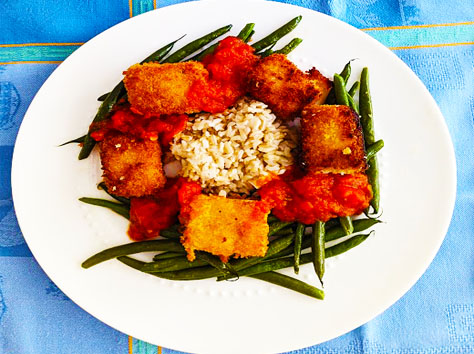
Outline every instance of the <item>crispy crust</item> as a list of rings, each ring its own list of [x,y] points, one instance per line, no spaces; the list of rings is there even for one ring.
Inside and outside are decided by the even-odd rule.
[[[364,141],[358,115],[353,110],[346,106],[336,105],[320,105],[312,104],[304,108],[302,113],[301,128],[301,158],[304,163],[306,169],[310,172],[353,173],[366,171],[367,166],[365,156]]]
[[[189,100],[187,96],[192,85],[199,82],[205,82],[208,77],[208,72],[204,67],[202,63],[190,61],[181,63],[170,63],[164,64],[154,63],[136,64],[130,67],[125,73],[124,82],[127,92],[129,101],[133,109],[145,115],[176,114],[187,113],[195,113],[200,111],[196,101]]]
[[[254,68],[249,74],[247,87],[248,91],[252,97],[267,104],[273,112],[281,119],[292,119],[299,115],[303,107],[314,99],[321,104],[325,100],[332,83],[315,69],[311,69],[309,73],[304,73],[283,54],[274,54],[260,60]]]
[[[159,189],[164,186],[166,180],[163,172],[161,158],[161,149],[158,141],[140,140],[119,133],[107,135],[105,139],[99,143],[101,161],[102,163],[104,181],[111,192],[119,196],[130,197],[138,197],[152,194]]]
[[[188,259],[191,261],[195,259],[195,250],[203,250],[221,257],[222,261],[227,261],[229,257],[233,255],[237,257],[264,256],[267,249],[269,228],[267,222],[269,211],[263,203],[255,200],[233,199],[216,196],[197,195],[189,205],[190,212],[186,224],[186,229],[182,237],[181,242],[188,253]]]
[[[311,104],[316,104],[320,105],[324,103],[332,87],[332,81],[327,78],[320,73],[317,69],[314,67],[307,72],[310,81],[319,93],[311,100]]]

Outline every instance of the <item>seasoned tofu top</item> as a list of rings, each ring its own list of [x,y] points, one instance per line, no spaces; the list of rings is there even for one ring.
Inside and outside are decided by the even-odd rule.
[[[301,159],[307,171],[314,172],[349,173],[363,172],[367,169],[363,136],[358,116],[350,107],[339,105],[319,105],[311,104],[304,108],[302,113],[301,128]]]
[[[203,83],[208,77],[208,72],[202,63],[189,61],[191,62],[161,64],[155,63],[136,64],[132,66],[125,72],[124,83],[127,90],[128,99],[133,109],[145,115],[177,114],[180,113],[195,113],[201,110],[195,101],[188,99],[188,93],[193,85],[202,81]]]
[[[315,69],[311,69],[308,73],[304,73],[283,54],[274,54],[260,60],[248,76],[248,91],[252,97],[267,104],[276,116],[282,119],[292,119],[299,115],[303,107],[314,100],[319,104],[323,102],[326,98],[332,85],[330,80],[326,78]]]
[[[265,204],[256,200],[234,199],[216,196],[197,195],[188,206],[189,214],[186,218],[186,228],[181,240],[183,245],[188,253],[188,259],[192,261],[195,257],[194,250],[202,250],[221,257],[224,262],[232,255],[236,257],[264,256],[267,249],[269,228],[267,221],[269,210]]]
[[[104,180],[110,192],[118,196],[129,197],[136,197],[153,194],[156,191],[164,186],[166,180],[163,171],[161,159],[162,153],[158,141],[142,140],[120,133],[109,134],[99,145]]]

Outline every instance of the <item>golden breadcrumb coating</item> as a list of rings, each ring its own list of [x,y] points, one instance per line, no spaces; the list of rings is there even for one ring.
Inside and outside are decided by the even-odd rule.
[[[320,73],[316,68],[312,68],[307,72],[310,81],[315,88],[319,92],[312,98],[311,104],[324,104],[325,101],[329,93],[333,86],[331,81]]]
[[[196,100],[189,100],[187,96],[192,85],[198,82],[207,80],[208,76],[208,72],[205,68],[202,63],[190,61],[179,63],[168,63],[164,64],[154,63],[136,64],[130,67],[125,73],[124,82],[132,109],[146,115],[176,114],[189,113],[195,113],[201,111],[198,106]]]
[[[104,180],[110,192],[118,196],[131,197],[138,197],[152,194],[159,189],[164,186],[166,180],[163,171],[161,159],[162,152],[158,141],[145,140],[141,140],[119,133],[114,134],[109,134],[99,144]]]
[[[365,171],[367,167],[365,156],[364,141],[358,115],[350,107],[339,105],[321,105],[311,104],[303,108],[301,124],[301,158],[309,172],[347,173],[348,174]]]
[[[267,250],[269,227],[266,220],[270,210],[262,202],[254,200],[236,199],[214,196],[198,195],[190,202],[185,232],[182,237],[181,242],[188,253],[188,259],[191,261],[195,259],[195,250],[202,250],[219,256],[225,263],[232,254],[236,257],[264,256]]]
[[[252,97],[267,104],[276,116],[282,119],[290,119],[294,118],[300,114],[303,107],[314,99],[319,103],[323,103],[331,87],[331,82],[319,73],[316,69],[312,69],[308,74],[302,71],[283,54],[274,54],[260,60],[249,74],[248,79],[248,91]]]

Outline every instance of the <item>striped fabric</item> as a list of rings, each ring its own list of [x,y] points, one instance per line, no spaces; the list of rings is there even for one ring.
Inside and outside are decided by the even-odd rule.
[[[474,219],[472,215],[474,208],[473,158],[474,132],[474,7],[470,1],[402,0],[285,0],[281,1],[313,9],[331,15],[361,29],[394,51],[423,81],[439,105],[445,117],[455,146],[458,168],[458,197],[451,227],[438,255],[425,274],[407,294],[383,314],[352,332],[320,345],[295,351],[294,354],[327,353],[378,353],[411,354],[474,353]],[[147,354],[154,353],[172,354],[177,351],[151,345],[116,331],[87,314],[68,299],[43,272],[32,256],[21,235],[13,208],[10,176],[13,147],[17,131],[27,108],[39,88],[59,63],[85,42],[102,31],[128,18],[158,8],[187,1],[183,0],[56,0],[4,0],[0,5],[0,352],[9,354],[40,353],[96,354],[111,353]]]

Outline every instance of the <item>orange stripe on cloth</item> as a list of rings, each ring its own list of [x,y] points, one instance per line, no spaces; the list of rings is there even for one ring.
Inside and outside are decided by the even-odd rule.
[[[160,346],[157,347],[157,352],[158,354],[162,354],[162,347]]]
[[[154,9],[158,9],[157,8],[156,0],[153,0],[153,5]]]
[[[468,25],[474,25],[474,20],[469,22],[450,23],[434,24],[414,25],[402,26],[398,26],[380,27],[364,28],[360,30],[367,31],[390,30],[399,29],[409,29],[424,28],[445,27],[457,26]]]
[[[128,336],[128,354],[133,354],[133,338],[130,336]]]
[[[131,0],[129,0],[129,16],[130,18],[133,17],[133,1]]]
[[[470,45],[474,45],[474,42],[462,42],[460,43],[445,43],[441,44],[421,45],[407,46],[393,47],[389,47],[389,49],[394,50],[404,50],[411,49],[430,48],[446,47],[455,46]]]

